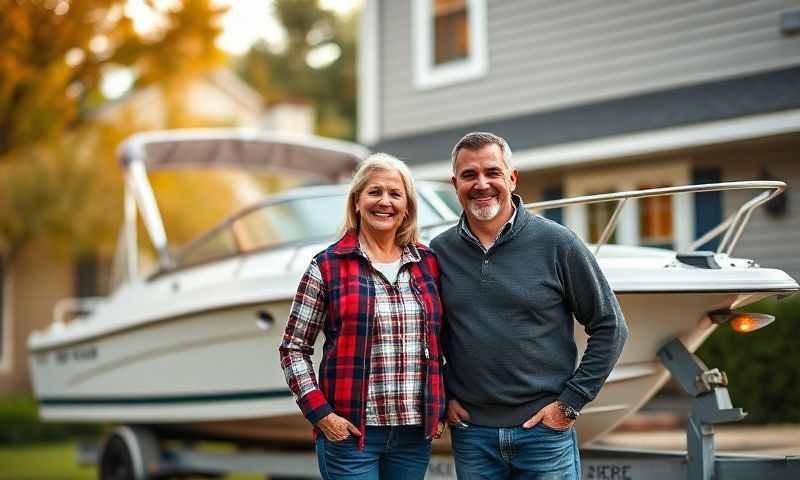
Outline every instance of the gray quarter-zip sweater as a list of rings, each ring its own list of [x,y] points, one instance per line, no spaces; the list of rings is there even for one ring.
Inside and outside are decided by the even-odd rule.
[[[574,233],[557,223],[530,213],[523,208],[520,197],[514,195],[516,210],[514,221],[486,252],[475,238],[466,231],[466,220],[463,215],[459,224],[442,233],[430,243],[437,256],[441,271],[441,290],[446,319],[442,337],[443,350],[447,361],[446,382],[448,397],[458,399],[470,414],[472,423],[485,426],[508,427],[520,425],[547,404],[557,399],[579,410],[596,396],[620,355],[627,336],[627,328],[619,305],[593,255]],[[585,328],[589,338],[587,348],[578,364],[573,317]]]

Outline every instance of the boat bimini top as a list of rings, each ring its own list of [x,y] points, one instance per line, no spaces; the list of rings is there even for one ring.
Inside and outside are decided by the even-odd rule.
[[[126,244],[124,252],[127,276],[136,276],[138,271],[138,258],[136,246],[136,221],[137,207],[154,248],[158,251],[160,267],[168,267],[172,262],[162,218],[147,174],[149,170],[203,169],[226,168],[255,172],[290,173],[326,183],[333,183],[350,177],[359,162],[370,153],[365,147],[349,142],[313,136],[255,129],[227,128],[223,129],[183,129],[145,132],[132,135],[120,145],[117,154],[125,172],[125,219],[122,233],[125,237],[119,244]]]

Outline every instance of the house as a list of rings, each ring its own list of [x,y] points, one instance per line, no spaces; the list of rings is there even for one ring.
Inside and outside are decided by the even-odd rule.
[[[0,395],[23,393],[30,391],[26,345],[30,331],[45,328],[52,321],[56,304],[59,300],[70,297],[83,297],[107,294],[109,287],[110,259],[87,258],[78,261],[55,256],[35,242],[24,247],[13,259],[13,263],[0,258]],[[264,110],[261,96],[227,70],[219,70],[193,79],[179,92],[166,92],[158,86],[148,87],[106,105],[94,114],[94,121],[133,126],[141,130],[166,128],[177,111],[188,125],[258,127],[266,124],[270,128],[308,131],[313,124],[313,111],[305,105],[278,105],[268,111]],[[236,195],[253,199],[252,188],[231,172],[229,179],[237,184]]]
[[[226,126],[257,127],[261,125],[265,114],[262,97],[228,69],[219,69],[193,79],[178,90],[166,90],[157,84],[135,91],[119,100],[107,103],[93,114],[93,119],[105,122],[132,122],[137,125],[143,125],[150,129],[163,129],[175,123],[174,116],[179,115],[189,119],[188,124],[204,124],[208,126]]]
[[[508,139],[521,177],[518,190],[527,202],[571,196],[655,187],[740,180],[771,179],[787,181],[788,192],[754,214],[735,250],[737,256],[756,259],[761,265],[778,266],[800,279],[800,88],[800,1],[555,2],[540,0],[367,0],[362,17],[359,72],[359,140],[377,150],[392,153],[408,162],[418,178],[447,180],[451,177],[449,151],[467,131],[492,131]],[[612,242],[684,248],[733,213],[752,192],[737,191],[642,199],[625,206]],[[614,206],[595,204],[546,213],[569,226],[587,241],[596,241]]]

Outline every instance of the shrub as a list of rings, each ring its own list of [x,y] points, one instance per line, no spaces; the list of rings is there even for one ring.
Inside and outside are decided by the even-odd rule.
[[[29,396],[14,396],[0,399],[0,445],[23,444],[45,441],[59,441],[83,435],[96,435],[102,432],[103,427],[97,425],[53,423],[39,421],[36,401]]]

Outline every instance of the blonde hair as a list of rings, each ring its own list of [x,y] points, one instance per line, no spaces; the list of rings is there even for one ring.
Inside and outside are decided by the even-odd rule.
[[[372,174],[377,171],[396,171],[400,174],[406,192],[407,202],[407,209],[406,214],[396,233],[396,244],[402,247],[419,241],[419,233],[417,225],[417,196],[411,173],[406,164],[392,155],[384,153],[376,153],[367,157],[360,165],[352,181],[347,195],[346,206],[346,212],[344,230],[358,230],[360,225],[360,218],[356,210],[358,198],[368,182]]]

